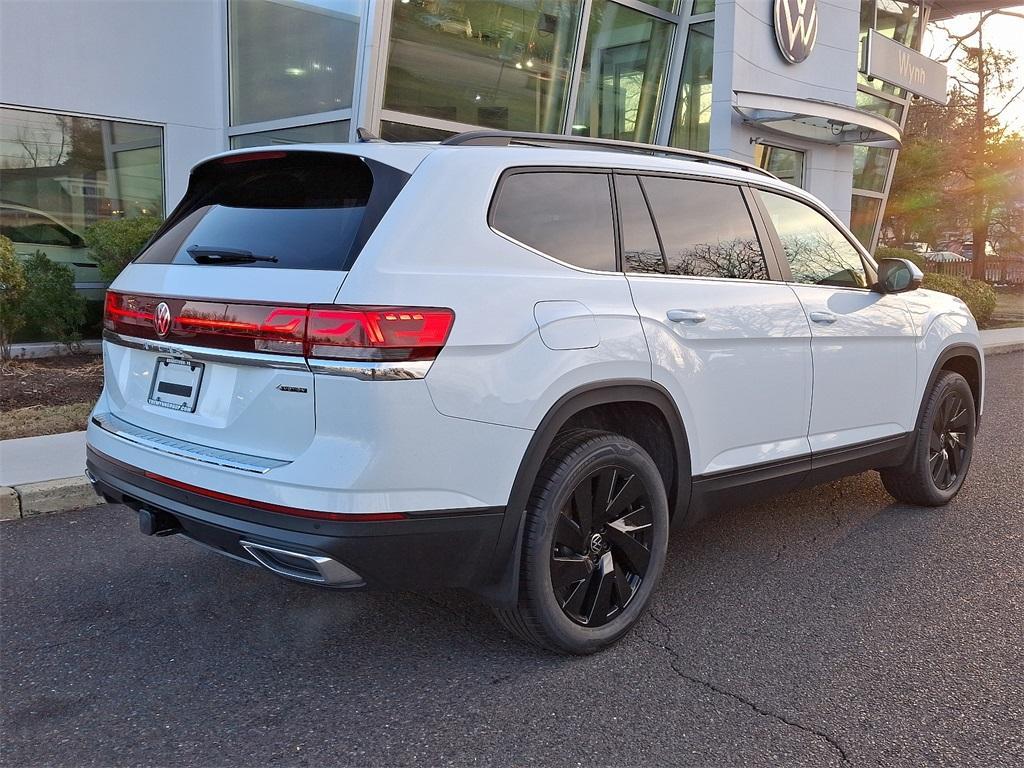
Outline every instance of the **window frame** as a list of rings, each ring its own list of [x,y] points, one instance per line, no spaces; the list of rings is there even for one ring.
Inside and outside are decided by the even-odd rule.
[[[641,169],[624,169],[620,168],[613,171],[613,175],[635,176],[641,179],[640,186],[645,198],[653,226],[662,251],[663,261],[665,257],[663,239],[650,203],[647,191],[642,182],[642,177],[657,177],[717,184],[738,187],[764,258],[768,275],[768,279],[759,279],[698,275],[683,275],[664,273],[640,273],[626,271],[620,233],[618,248],[617,261],[624,274],[635,277],[667,278],[688,280],[721,281],[762,284],[767,283],[783,283],[785,275],[778,261],[778,254],[774,248],[761,211],[750,188],[744,181],[699,174]],[[620,219],[622,214],[616,200],[615,218]],[[617,232],[621,232],[621,223],[617,228]]]
[[[758,209],[770,240],[770,245],[775,254],[775,260],[781,272],[783,282],[790,284],[832,290],[842,290],[862,292],[873,292],[878,281],[877,266],[865,249],[834,214],[825,207],[814,201],[789,191],[760,184],[750,184],[751,197]],[[864,287],[829,285],[822,285],[814,283],[799,283],[793,279],[792,271],[783,245],[762,196],[765,192],[789,198],[812,209],[832,224],[854,249],[861,259],[868,285]]]
[[[495,234],[504,239],[558,264],[583,273],[599,275],[622,275],[621,248],[621,237],[617,203],[612,177],[613,169],[601,167],[563,166],[531,166],[510,167],[503,170],[492,192],[487,212],[486,221],[488,228]],[[549,254],[517,239],[512,235],[501,230],[494,223],[495,210],[505,183],[512,176],[537,173],[579,173],[604,175],[608,184],[610,208],[612,219],[613,241],[613,270],[596,270],[576,265]]]

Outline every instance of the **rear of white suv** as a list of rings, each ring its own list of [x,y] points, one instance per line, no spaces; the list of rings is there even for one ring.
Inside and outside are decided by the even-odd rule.
[[[102,494],[137,510],[144,533],[179,534],[286,577],[331,587],[444,585],[470,588],[494,604],[506,626],[531,642],[569,652],[594,652],[629,631],[654,589],[666,552],[669,524],[761,491],[799,487],[850,472],[882,467],[895,494],[924,503],[948,502],[963,483],[980,406],[983,369],[969,312],[916,289],[921,276],[901,262],[879,269],[812,200],[724,158],[696,157],[698,162],[604,151],[513,146],[509,137],[470,136],[460,145],[308,146],[228,153],[196,166],[185,198],[141,256],[121,274],[108,295],[104,340],[106,384],[90,422],[88,468]],[[876,359],[899,364],[887,408],[844,407],[843,400],[869,403],[874,394],[843,382],[842,365]],[[919,483],[936,454],[947,464],[931,487]],[[802,206],[800,213],[776,214],[778,196]],[[807,267],[806,248],[828,253]]]

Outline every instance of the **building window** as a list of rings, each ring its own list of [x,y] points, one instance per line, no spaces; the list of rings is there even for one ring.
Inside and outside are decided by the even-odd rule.
[[[756,144],[754,152],[754,160],[756,165],[772,173],[781,180],[799,187],[803,187],[805,155],[803,151],[765,144]]]
[[[230,147],[234,149],[283,144],[316,143],[346,143],[349,137],[350,122],[346,120],[332,122],[236,135],[230,137]]]
[[[81,246],[81,234],[87,226],[102,219],[143,216],[163,216],[162,127],[0,107],[0,173],[3,179],[3,216],[1,232],[19,244],[53,245],[58,244]],[[46,235],[36,242],[32,232],[59,232],[60,243]],[[30,220],[44,226],[14,226]]]
[[[886,118],[900,125],[905,106],[902,104],[859,89],[856,95],[856,107],[868,111]]]
[[[694,0],[694,4],[692,13],[694,15],[712,12],[715,10],[715,0]]]
[[[881,208],[881,198],[871,197],[854,194],[852,198],[852,207],[850,223],[850,228],[853,233],[865,247],[871,247],[875,229]]]
[[[884,191],[891,158],[893,153],[891,149],[859,145],[854,147],[853,188],[879,192]]]
[[[877,32],[888,37],[901,44],[919,50],[921,39],[921,9],[919,0],[876,0],[875,23],[875,28]]]
[[[432,2],[394,2],[383,108],[443,120],[502,129],[558,133],[562,131],[579,17],[579,3],[548,0],[527,3],[516,0],[495,0],[487,2],[436,3]]]
[[[359,0],[306,0],[300,3],[283,0],[229,0],[230,102],[231,124],[237,125],[352,108],[359,28]]]
[[[709,150],[714,46],[714,22],[703,22],[691,26],[688,32],[676,107],[670,140],[672,146],[703,151]]]
[[[395,142],[439,142],[455,134],[455,132],[390,121],[382,120],[380,126],[380,136],[384,141]]]
[[[641,142],[653,142],[667,66],[667,60],[673,25],[638,11],[604,0],[594,0],[584,51],[576,112],[572,128],[574,134],[596,137]]]

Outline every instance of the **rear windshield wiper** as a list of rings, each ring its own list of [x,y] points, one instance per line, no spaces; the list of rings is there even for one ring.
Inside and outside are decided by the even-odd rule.
[[[257,255],[248,250],[219,247],[191,245],[186,250],[193,260],[200,264],[248,263],[253,262],[278,262],[277,257]]]

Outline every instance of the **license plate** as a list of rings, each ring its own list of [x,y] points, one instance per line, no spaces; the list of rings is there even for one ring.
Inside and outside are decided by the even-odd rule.
[[[156,363],[150,395],[148,399],[149,404],[184,412],[194,413],[205,364],[163,357],[159,357]]]

